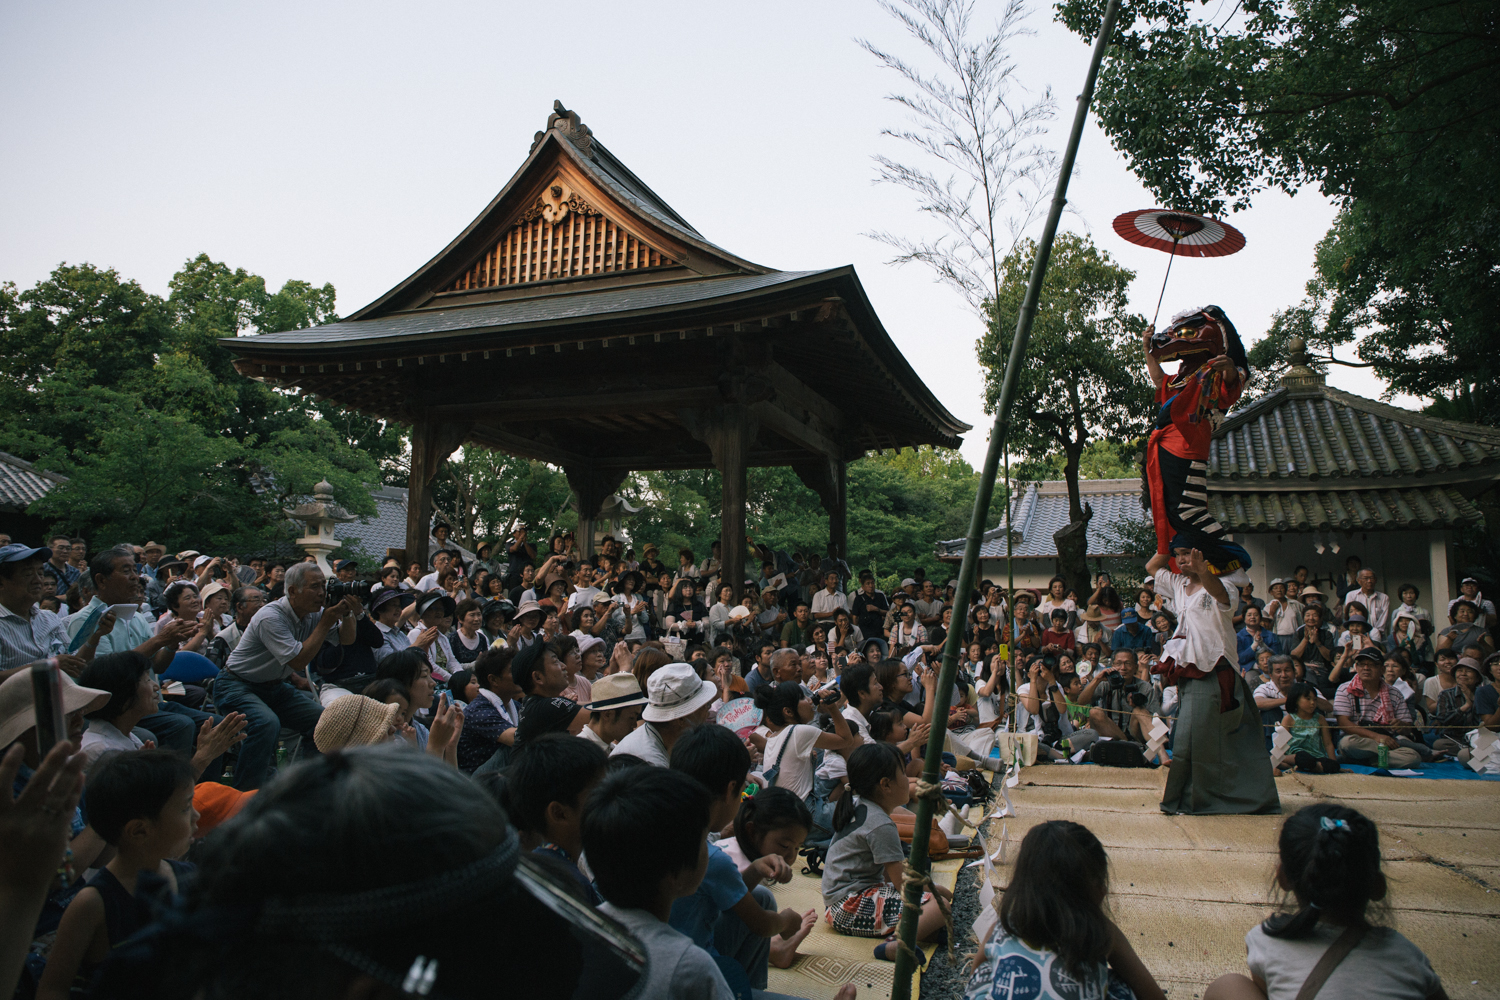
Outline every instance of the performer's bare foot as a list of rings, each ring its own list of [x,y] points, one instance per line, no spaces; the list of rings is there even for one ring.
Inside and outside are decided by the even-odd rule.
[[[797,947],[805,939],[816,924],[817,916],[815,910],[810,909],[804,913],[800,927],[790,938],[778,936],[771,939],[769,961],[772,966],[781,969],[790,968],[800,956],[797,953]]]

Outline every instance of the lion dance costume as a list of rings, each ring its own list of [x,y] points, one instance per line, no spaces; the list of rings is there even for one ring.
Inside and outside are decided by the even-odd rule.
[[[1220,307],[1210,305],[1174,316],[1166,329],[1151,336],[1148,351],[1158,363],[1179,359],[1179,372],[1165,378],[1157,390],[1158,416],[1147,444],[1145,481],[1160,554],[1169,554],[1174,546],[1201,549],[1214,572],[1230,584],[1244,585],[1251,559],[1241,546],[1224,540],[1225,529],[1208,510],[1207,463],[1212,436],[1242,392],[1248,373],[1246,354],[1234,327]],[[1207,366],[1211,359],[1227,355],[1236,368],[1225,374]]]

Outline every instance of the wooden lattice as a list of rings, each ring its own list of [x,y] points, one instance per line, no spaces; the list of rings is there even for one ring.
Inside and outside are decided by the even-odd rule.
[[[451,286],[452,292],[595,274],[668,266],[677,263],[629,233],[579,198],[568,199],[566,214],[556,223],[548,221],[541,201]]]

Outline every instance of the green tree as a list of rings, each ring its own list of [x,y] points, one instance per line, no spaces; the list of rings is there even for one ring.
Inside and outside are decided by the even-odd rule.
[[[332,319],[333,289],[291,280],[275,295],[266,294],[263,279],[198,256],[173,277],[171,297],[163,300],[113,271],[86,264],[60,266],[30,290],[0,287],[0,445],[71,479],[36,506],[35,512],[102,541],[150,536],[197,545],[241,548],[264,544],[284,530],[282,508],[309,494],[317,480],[329,477],[344,505],[357,515],[375,513],[366,487],[382,477],[377,462],[401,453],[400,428],[352,416],[308,398],[274,389],[238,374],[218,338],[263,332],[276,323],[306,323]]]
[[[473,445],[466,445],[442,464],[434,488],[434,509],[449,525],[455,540],[472,551],[486,538],[504,540],[518,523],[530,525],[552,524],[564,509],[571,493],[563,471],[540,461],[521,458]]]
[[[1138,331],[1146,325],[1144,318],[1128,313],[1127,290],[1134,273],[1118,265],[1085,236],[1067,233],[1058,235],[1040,297],[1030,344],[1017,381],[1010,445],[1020,458],[1041,462],[1056,452],[1063,457],[1062,473],[1068,487],[1070,524],[1055,535],[1060,572],[1078,589],[1087,583],[1086,528],[1093,511],[1081,502],[1079,485],[1081,457],[1091,442],[1102,439],[1127,440],[1143,434],[1152,409],[1153,389],[1139,357]],[[975,347],[984,370],[987,413],[996,405],[1005,376],[1004,351],[1026,293],[1036,245],[1028,239],[1004,259],[994,321]]]
[[[1342,210],[1317,255],[1318,286],[1284,323],[1324,330],[1307,340],[1314,348],[1344,345],[1363,333],[1355,353],[1393,390],[1433,399],[1472,396],[1488,423],[1500,420],[1500,394],[1481,390],[1500,382],[1500,359],[1493,347],[1500,322],[1500,26],[1490,0],[1412,3],[1407,0],[1248,0],[1221,24],[1213,24],[1208,0],[1126,0],[1099,82],[1096,104],[1101,125],[1144,184],[1168,206],[1213,214],[1247,208],[1258,193],[1272,187],[1294,194],[1302,185],[1315,185]],[[1102,18],[1103,0],[1062,0],[1059,18],[1078,34],[1091,38]],[[1344,363],[1329,350],[1322,363]]]

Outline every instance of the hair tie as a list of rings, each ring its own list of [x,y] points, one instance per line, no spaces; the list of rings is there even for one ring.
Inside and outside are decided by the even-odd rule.
[[[1325,831],[1341,830],[1346,832],[1350,831],[1350,827],[1347,821],[1343,819],[1333,819],[1326,816],[1320,818],[1320,828]]]

